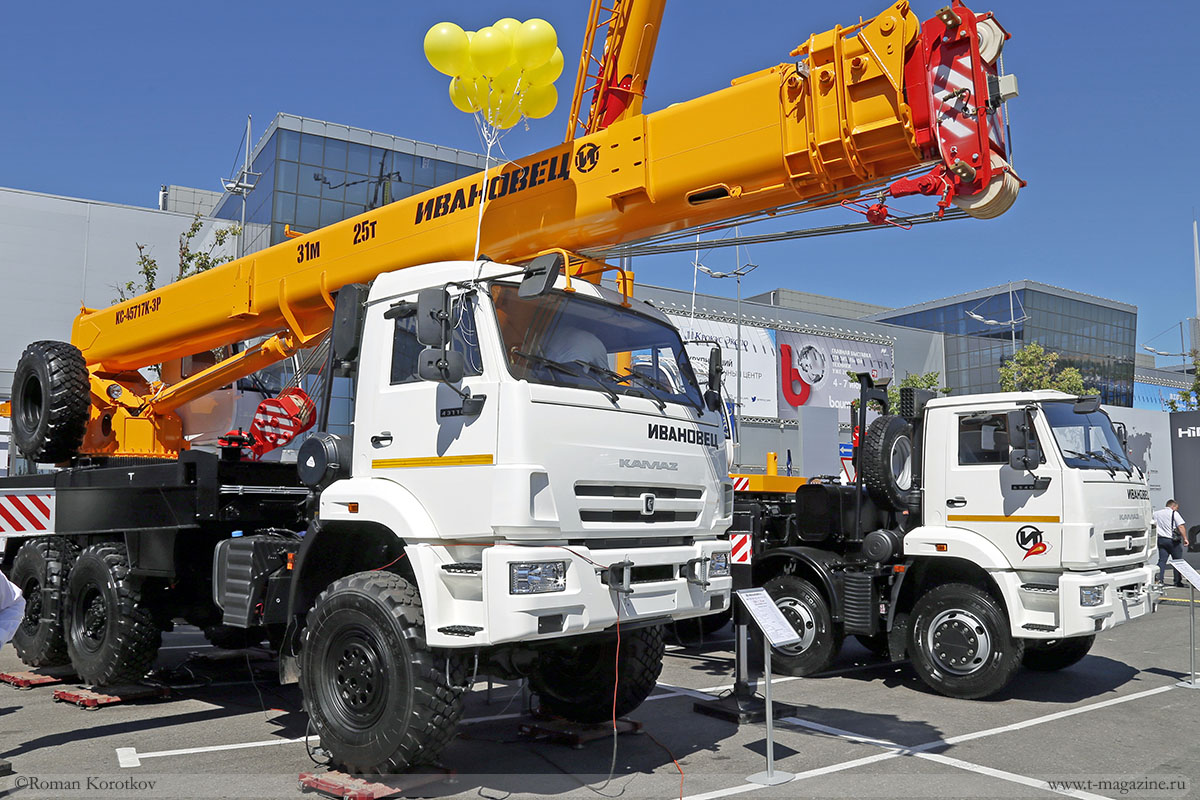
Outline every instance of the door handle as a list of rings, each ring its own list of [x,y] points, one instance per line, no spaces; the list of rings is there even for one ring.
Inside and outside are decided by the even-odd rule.
[[[946,504],[949,507],[956,508],[964,506],[967,504],[967,500],[960,496],[947,499]]]
[[[372,445],[377,447],[391,444],[393,437],[391,433],[387,431],[384,431],[376,435],[373,435],[370,439]]]

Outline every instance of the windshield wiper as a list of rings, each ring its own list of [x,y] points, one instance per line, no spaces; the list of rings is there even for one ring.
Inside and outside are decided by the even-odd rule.
[[[633,372],[623,375],[607,368],[587,362],[575,361],[587,370],[596,371],[611,378],[615,383],[622,384],[633,378],[638,378],[647,382],[646,391],[641,394],[654,402],[661,412],[666,409],[666,402],[657,394],[653,391],[653,387],[657,387],[665,391],[671,391],[668,387],[663,386],[649,377]]]
[[[614,404],[619,404],[619,399],[616,393],[593,375],[575,369],[563,363],[552,360],[543,356],[513,348],[510,353],[535,363],[543,365],[553,370],[576,378],[587,379],[594,382]]]
[[[1132,470],[1126,465],[1132,463],[1122,458],[1107,446],[1102,446],[1101,449],[1110,456],[1117,465],[1126,473],[1128,477],[1132,477]]]
[[[1106,456],[1098,450],[1091,450],[1086,454],[1092,457],[1101,463],[1110,474],[1110,478],[1115,476],[1115,471]]]

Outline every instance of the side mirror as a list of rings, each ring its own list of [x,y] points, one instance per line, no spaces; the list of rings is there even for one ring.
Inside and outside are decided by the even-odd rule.
[[[443,348],[448,338],[448,330],[450,299],[448,291],[443,287],[420,289],[417,304],[417,326],[416,337],[418,342],[430,348]]]
[[[1042,463],[1042,453],[1035,437],[1030,435],[1033,429],[1033,420],[1031,412],[1027,408],[1007,413],[1007,424],[1011,449],[1009,456],[1009,462],[1012,469],[1032,472]]]
[[[365,304],[369,290],[367,284],[348,284],[339,289],[336,296],[332,333],[332,357],[338,362],[354,361],[358,355],[365,314]]]
[[[1114,425],[1117,435],[1122,447],[1122,451],[1128,456],[1128,436],[1126,424],[1122,422],[1115,422]]]
[[[710,411],[718,411],[721,407],[721,400],[719,392],[710,389],[710,390],[705,391],[703,397],[706,408]]]
[[[418,364],[418,376],[423,380],[456,384],[463,379],[465,368],[465,361],[462,353],[456,351],[430,347],[420,353]]]
[[[722,352],[720,346],[714,346],[710,352],[708,363],[708,370],[707,389],[711,392],[719,393],[721,382],[721,376],[723,372]]]
[[[563,260],[560,253],[552,253],[537,257],[526,266],[524,276],[518,290],[518,296],[522,298],[531,298],[544,296],[550,292],[559,273]]]

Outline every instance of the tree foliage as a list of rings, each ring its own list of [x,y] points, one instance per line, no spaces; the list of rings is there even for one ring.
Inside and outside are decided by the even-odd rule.
[[[223,247],[230,239],[240,235],[241,227],[237,224],[214,229],[212,241],[207,249],[193,250],[192,243],[203,227],[201,215],[197,212],[188,229],[179,236],[179,264],[173,282],[192,276],[233,260],[234,255],[214,255],[218,248]],[[123,302],[158,288],[158,276],[159,266],[155,258],[146,252],[146,245],[135,242],[138,252],[137,266],[138,276],[122,285],[114,287],[118,293],[113,303]]]
[[[1175,412],[1200,410],[1200,349],[1194,349],[1190,352],[1193,367],[1192,376],[1192,386],[1188,389],[1179,391],[1176,396],[1167,400],[1166,404],[1169,410]]]
[[[1056,365],[1060,357],[1058,353],[1048,352],[1037,342],[1033,341],[1019,349],[1013,357],[1006,359],[999,368],[1000,385],[1003,391],[1030,391],[1044,389],[1056,390],[1075,395],[1093,394],[1097,391],[1091,387],[1085,387],[1081,373],[1074,367],[1057,369]]]

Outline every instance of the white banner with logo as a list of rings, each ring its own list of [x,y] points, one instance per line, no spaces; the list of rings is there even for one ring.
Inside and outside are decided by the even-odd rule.
[[[859,395],[859,385],[847,373],[869,372],[873,378],[891,377],[893,370],[893,350],[891,346],[795,332],[777,331],[775,337],[779,353],[779,376],[777,402],[780,418],[794,417],[794,409],[807,406],[838,408],[840,423],[850,423],[850,405]]]
[[[670,319],[679,329],[685,343],[698,342],[687,347],[693,368],[702,385],[708,372],[708,358],[711,347],[699,343],[705,341],[716,341],[721,345],[724,365],[724,395],[731,398],[737,390],[737,370],[738,350],[741,350],[742,381],[741,386],[741,416],[775,418],[779,416],[777,402],[777,364],[773,330],[749,325],[741,325],[740,348],[736,323],[695,318],[685,315],[670,314]]]

